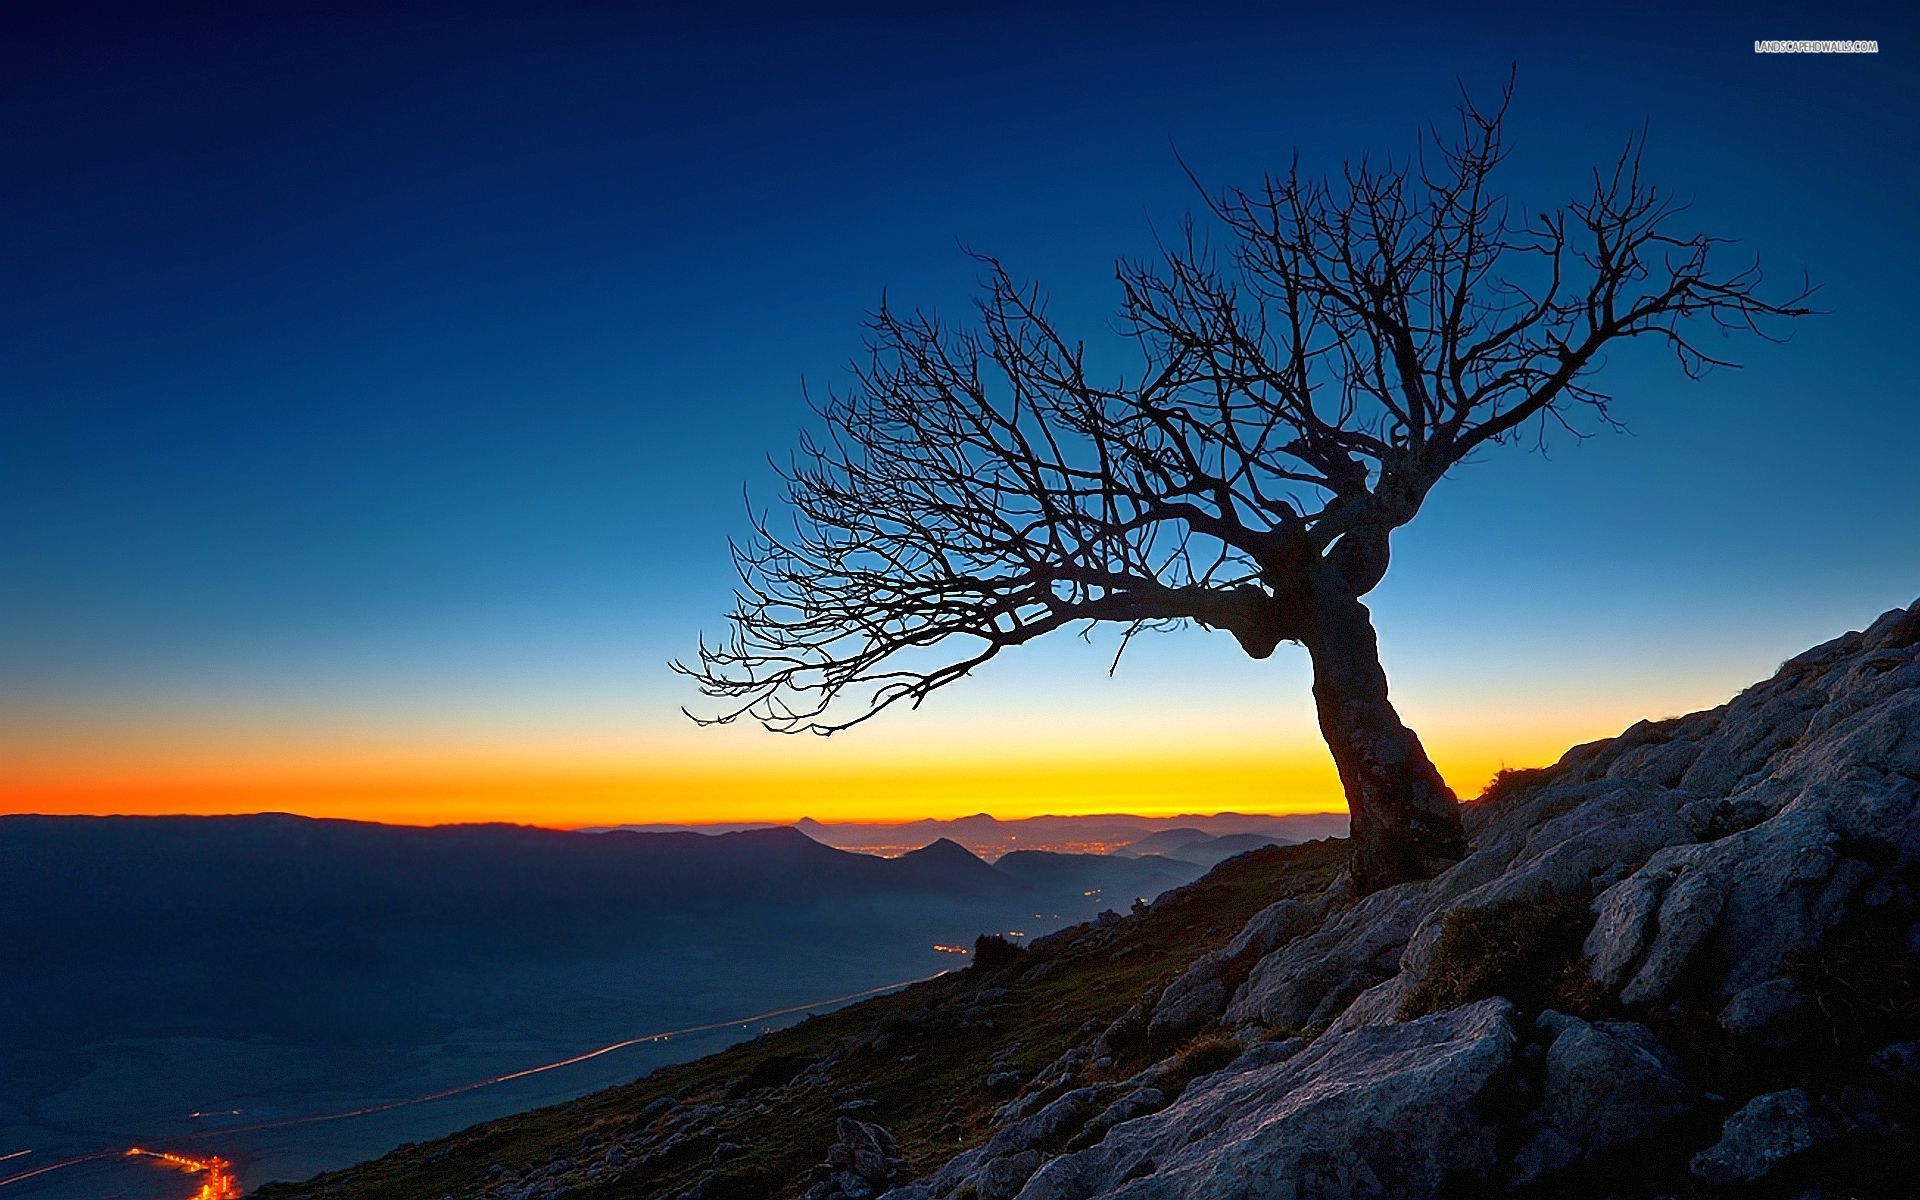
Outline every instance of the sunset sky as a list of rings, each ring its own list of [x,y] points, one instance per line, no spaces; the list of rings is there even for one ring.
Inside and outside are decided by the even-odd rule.
[[[929,702],[831,739],[694,727],[678,710],[699,700],[664,664],[722,628],[743,494],[773,501],[766,464],[806,421],[800,383],[834,380],[879,295],[958,312],[974,274],[958,244],[990,251],[1050,288],[1057,315],[1098,341],[1114,303],[1113,256],[1143,253],[1193,202],[1173,150],[1209,181],[1250,181],[1298,148],[1310,168],[1362,153],[1399,153],[1467,87],[1489,94],[1518,62],[1509,186],[1531,206],[1561,203],[1645,121],[1651,174],[1691,199],[1699,227],[1739,238],[1786,284],[1809,272],[1824,310],[1783,345],[1737,344],[1746,368],[1691,383],[1654,354],[1622,353],[1603,376],[1633,434],[1483,455],[1436,491],[1371,600],[1399,707],[1459,792],[1631,723],[1715,704],[1797,651],[1920,596],[1920,413],[1911,366],[1915,254],[1910,236],[1920,161],[1912,56],[1756,57],[1758,37],[1875,37],[1892,50],[1920,31],[1900,7],[1831,5],[1819,30],[1756,6],[1648,7],[1654,18],[1535,23],[1521,5],[1466,20],[1423,7],[1348,6],[1323,19],[1275,5],[1207,8],[1135,4],[1124,21],[1078,5],[722,10],[673,17],[592,5],[570,15],[471,20],[449,5],[354,18],[271,5],[218,23],[47,7],[41,35],[0,49],[0,210],[7,232],[0,382],[0,812],[227,812],[271,809],[399,821],[615,822],[1340,808],[1297,648],[1254,664],[1227,637],[1193,632],[1137,641],[1110,678],[1111,635],[1032,645]]]

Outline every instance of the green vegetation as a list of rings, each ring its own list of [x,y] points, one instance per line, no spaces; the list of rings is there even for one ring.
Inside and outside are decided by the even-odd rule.
[[[1505,901],[1486,906],[1458,908],[1446,915],[1438,945],[1425,976],[1405,995],[1399,1010],[1400,1019],[1409,1020],[1494,996],[1504,996],[1527,1010],[1554,1007],[1580,1015],[1592,1009],[1591,989],[1580,961],[1580,948],[1594,919],[1587,900],[1570,898],[1539,901]]]
[[[714,1197],[792,1196],[831,1143],[840,1106],[892,1130],[905,1156],[908,1177],[923,1175],[988,1136],[993,1112],[1018,1091],[1006,1078],[1024,1080],[1152,998],[1197,957],[1225,945],[1257,911],[1279,899],[1322,892],[1346,861],[1344,841],[1251,851],[1132,915],[1081,925],[1024,949],[990,950],[970,969],[915,985],[568,1103],[476,1126],[436,1142],[404,1147],[374,1161],[303,1184],[273,1184],[256,1192],[257,1200],[324,1197],[353,1200],[407,1196],[478,1195],[493,1169],[582,1158],[610,1139],[624,1140],[702,1106],[738,1102],[709,1112],[662,1157],[642,1166],[648,1194],[689,1186],[713,1168],[715,1146],[734,1142],[740,1151],[722,1160]],[[1186,1079],[1222,1065],[1229,1044],[1206,1035],[1183,1046],[1157,1047],[1144,1037],[1115,1059],[1115,1073],[1159,1053],[1178,1051]],[[633,1196],[638,1173],[625,1182],[610,1174],[597,1181],[570,1181],[570,1197]]]

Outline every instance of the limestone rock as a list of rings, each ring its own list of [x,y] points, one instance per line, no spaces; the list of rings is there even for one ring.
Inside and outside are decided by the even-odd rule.
[[[1692,1158],[1691,1171],[1704,1182],[1720,1186],[1755,1182],[1766,1177],[1789,1158],[1842,1136],[1840,1128],[1824,1113],[1815,1098],[1805,1090],[1796,1088],[1759,1096],[1726,1120],[1719,1142]]]
[[[1225,1019],[1234,1024],[1257,1022],[1292,1030],[1336,1017],[1353,998],[1396,972],[1400,954],[1423,911],[1424,885],[1413,882],[1377,891],[1353,906],[1331,916],[1320,928],[1297,938],[1261,960],[1229,1008]]]
[[[1212,1021],[1226,1008],[1230,993],[1227,973],[1233,964],[1245,962],[1249,957],[1263,957],[1318,924],[1324,906],[1285,898],[1260,911],[1225,948],[1204,955],[1162,991],[1148,1026],[1157,1034],[1186,1032]]]
[[[1509,1072],[1517,1043],[1512,1006],[1497,998],[1403,1025],[1369,1027],[1322,1038],[1280,1062],[1244,1071],[1227,1070],[1161,1112],[1118,1125],[1097,1146],[1052,1160],[1029,1181],[1019,1200],[1085,1200],[1097,1196],[1125,1200],[1248,1200],[1278,1192],[1303,1200],[1358,1196],[1433,1197],[1452,1181],[1489,1176],[1497,1166],[1496,1128],[1479,1114],[1482,1101]]]
[[[1546,1050],[1541,1097],[1531,1120],[1536,1130],[1515,1157],[1515,1182],[1525,1183],[1656,1134],[1686,1113],[1690,1106],[1675,1061],[1645,1026],[1627,1022],[1592,1023],[1548,1010],[1537,1022],[1553,1039]]]
[[[976,1189],[980,1200],[1012,1200],[1043,1161],[1043,1156],[1037,1148],[990,1160],[979,1173],[976,1180]]]
[[[885,1191],[901,1168],[902,1156],[892,1133],[881,1126],[841,1116],[836,1122],[836,1141],[827,1151],[823,1165],[816,1170],[816,1182],[805,1194],[805,1200],[869,1200]]]
[[[947,1197],[969,1185],[981,1193],[989,1176],[1000,1186],[1016,1175],[1021,1183],[1043,1159],[1036,1149],[1070,1137],[1112,1101],[1118,1088],[1111,1084],[1071,1089],[1018,1119],[1004,1124],[982,1145],[959,1154],[939,1170],[928,1183],[929,1195]]]
[[[1791,979],[1782,977],[1761,982],[1736,993],[1719,1013],[1717,1020],[1722,1029],[1735,1036],[1764,1045],[1778,1045],[1783,1041],[1789,1024],[1806,1006],[1799,989]]]

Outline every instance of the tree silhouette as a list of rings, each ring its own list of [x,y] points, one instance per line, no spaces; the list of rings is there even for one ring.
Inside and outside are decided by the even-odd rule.
[[[1465,845],[1455,796],[1392,705],[1365,597],[1388,570],[1391,538],[1450,470],[1481,448],[1618,426],[1593,378],[1609,346],[1642,338],[1665,344],[1689,378],[1726,361],[1701,335],[1771,332],[1764,323],[1807,313],[1808,287],[1777,301],[1762,299],[1757,261],[1723,269],[1724,239],[1674,229],[1687,207],[1641,179],[1641,137],[1574,202],[1527,218],[1495,188],[1510,88],[1491,112],[1462,101],[1457,130],[1430,133],[1405,163],[1349,164],[1332,179],[1304,178],[1298,164],[1254,188],[1201,194],[1224,249],[1216,253],[1194,220],[1152,260],[1119,263],[1119,330],[1140,364],[1122,377],[1099,378],[1083,345],[1053,324],[1042,295],[986,256],[974,321],[957,325],[881,303],[847,387],[810,401],[823,424],[781,470],[792,526],[750,513],[754,535],[732,547],[741,579],[729,637],[677,668],[727,704],[711,721],[751,718],[776,731],[834,733],[960,679],[1010,648],[1082,622],[1116,622],[1131,636],[1191,624],[1228,632],[1257,660],[1294,641],[1309,653],[1318,718],[1351,807],[1353,876],[1362,891],[1423,875],[1460,856]]]

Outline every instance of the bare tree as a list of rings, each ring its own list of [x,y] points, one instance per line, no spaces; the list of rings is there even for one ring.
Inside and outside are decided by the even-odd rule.
[[[753,537],[733,547],[742,582],[728,638],[679,668],[728,705],[709,720],[755,719],[774,731],[834,733],[960,679],[1008,649],[1083,622],[1117,622],[1131,636],[1191,624],[1228,632],[1257,660],[1294,641],[1310,654],[1319,722],[1351,805],[1353,874],[1362,891],[1423,875],[1460,856],[1465,845],[1455,796],[1392,705],[1365,597],[1388,570],[1391,538],[1450,470],[1484,447],[1617,426],[1593,378],[1608,347],[1643,338],[1665,345],[1688,377],[1727,363],[1701,336],[1769,332],[1764,322],[1806,314],[1809,291],[1763,300],[1756,261],[1723,268],[1724,239],[1674,229],[1686,208],[1642,179],[1640,137],[1572,203],[1528,218],[1495,189],[1508,95],[1490,112],[1464,101],[1456,130],[1430,133],[1406,163],[1348,165],[1333,179],[1306,179],[1298,169],[1206,198],[1218,253],[1192,222],[1152,260],[1119,263],[1119,332],[1140,364],[1122,377],[1099,379],[1085,348],[1050,320],[1042,295],[986,256],[975,321],[957,325],[881,303],[846,388],[813,401],[825,433],[806,436],[782,475],[793,522],[780,528],[752,512]]]

